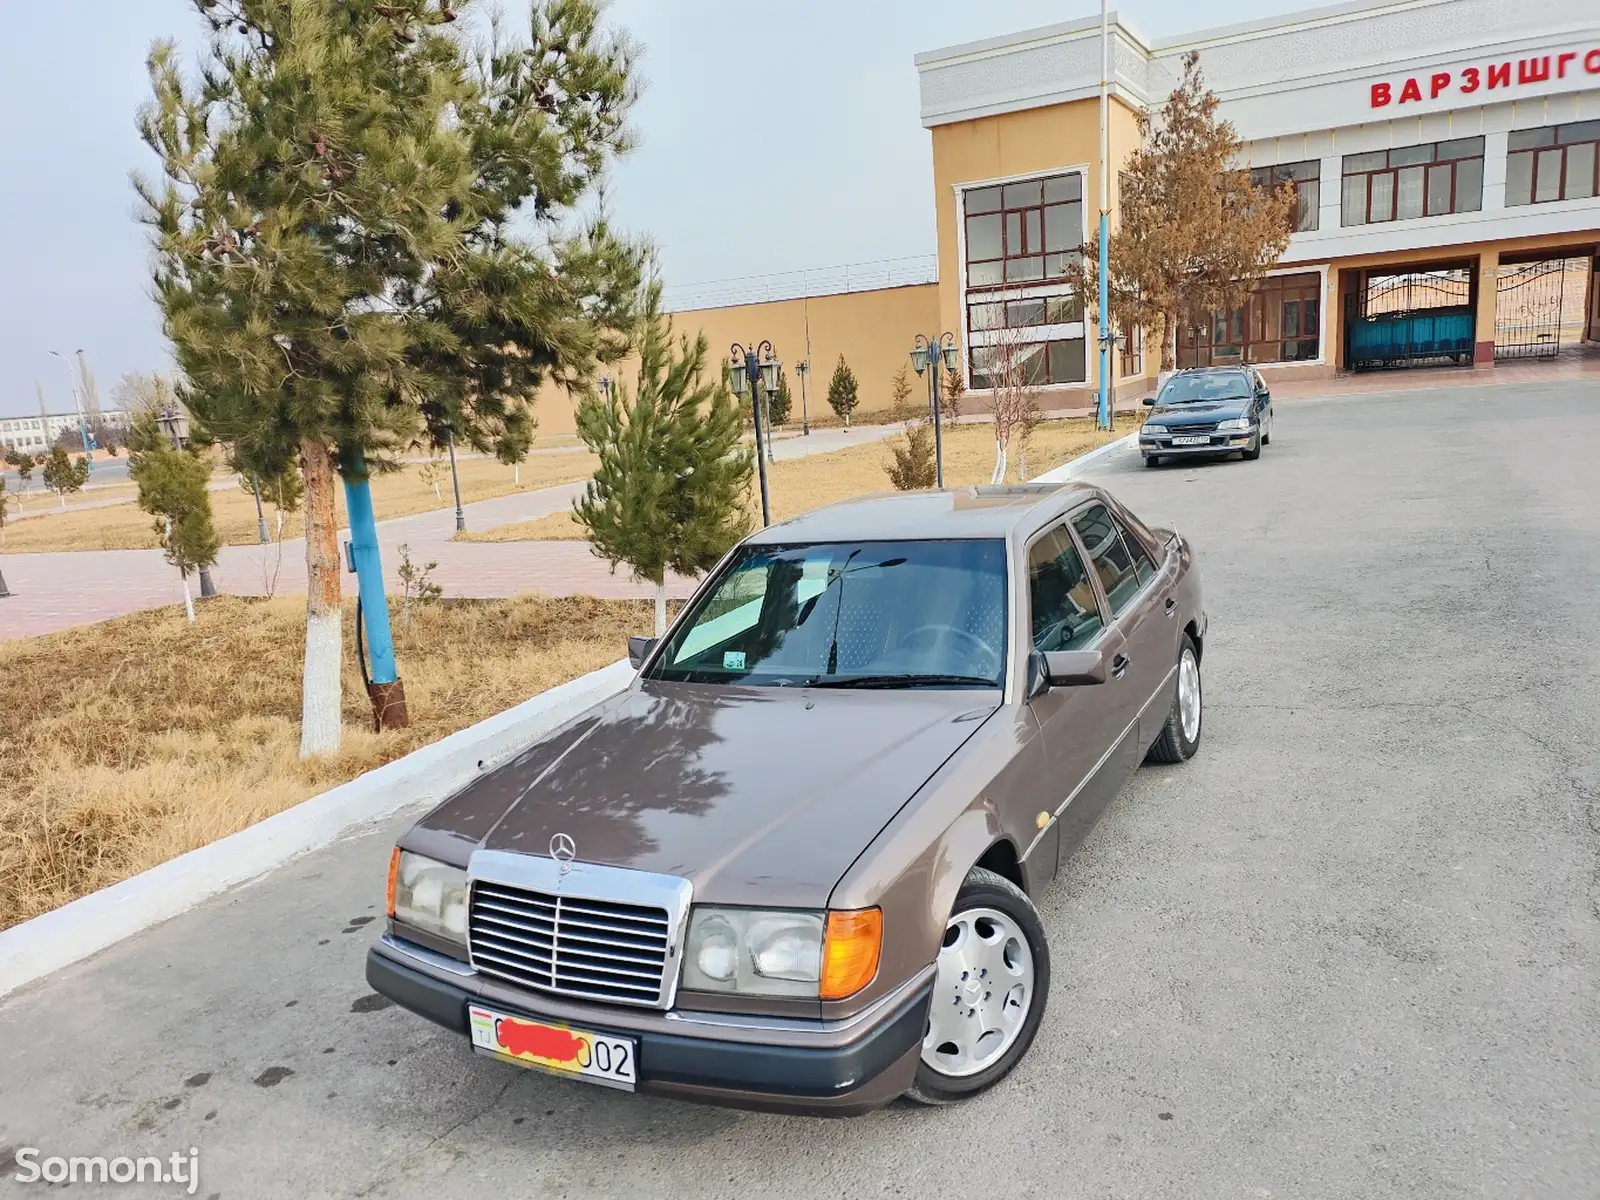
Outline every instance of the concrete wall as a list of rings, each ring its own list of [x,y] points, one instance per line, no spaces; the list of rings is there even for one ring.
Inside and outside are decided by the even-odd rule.
[[[801,415],[801,382],[794,365],[804,357],[813,364],[806,387],[812,419],[834,417],[826,402],[827,386],[841,354],[857,378],[859,405],[852,420],[864,421],[890,407],[892,378],[905,365],[917,399],[926,395],[926,383],[911,371],[909,355],[917,333],[933,336],[941,331],[938,284],[915,285],[672,313],[674,330],[707,337],[707,368],[725,374],[731,346],[771,341],[785,369],[793,396],[792,422],[798,425]],[[575,399],[557,388],[545,388],[535,402],[541,438],[574,433]],[[631,390],[638,364],[628,359],[609,372]]]

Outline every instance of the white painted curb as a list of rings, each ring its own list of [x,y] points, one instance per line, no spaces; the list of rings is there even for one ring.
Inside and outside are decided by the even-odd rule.
[[[635,670],[624,660],[575,679],[229,836],[0,933],[0,996],[104,949],[129,936],[178,915],[217,894],[255,878],[308,851],[324,846],[352,828],[421,802],[435,802],[589,708],[623,691],[633,679]]]
[[[1108,456],[1120,447],[1137,442],[1138,431],[1136,430],[1123,437],[1101,446],[1063,464],[1057,468],[1035,477],[1031,482],[1058,483],[1067,481],[1076,477],[1083,469],[1102,457]]]

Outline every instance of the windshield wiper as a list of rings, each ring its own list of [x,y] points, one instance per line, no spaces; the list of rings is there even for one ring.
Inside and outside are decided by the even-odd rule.
[[[969,675],[925,674],[829,675],[816,677],[801,685],[806,687],[879,689],[956,686],[999,687],[993,679]]]

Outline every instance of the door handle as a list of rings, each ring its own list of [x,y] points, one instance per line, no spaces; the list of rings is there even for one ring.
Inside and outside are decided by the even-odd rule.
[[[1131,660],[1124,654],[1119,653],[1112,659],[1112,672],[1114,677],[1119,678],[1123,677],[1131,664]]]
[[[1167,617],[1171,618],[1176,615],[1177,608],[1176,601],[1170,597],[1166,599],[1164,606],[1164,612]]]

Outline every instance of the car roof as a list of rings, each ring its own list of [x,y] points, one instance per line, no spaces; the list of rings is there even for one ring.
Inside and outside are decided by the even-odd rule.
[[[1173,377],[1213,374],[1246,374],[1254,368],[1246,366],[1210,366],[1202,368],[1186,368],[1175,372]]]
[[[1029,483],[948,488],[941,491],[895,492],[840,501],[779,522],[749,537],[750,544],[777,544],[811,542],[987,538],[1009,538],[1020,531],[1024,535],[1046,519],[1099,490],[1086,483],[1071,481],[1064,483]]]

